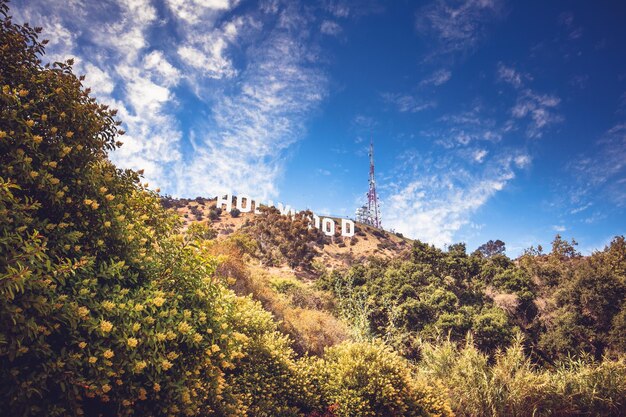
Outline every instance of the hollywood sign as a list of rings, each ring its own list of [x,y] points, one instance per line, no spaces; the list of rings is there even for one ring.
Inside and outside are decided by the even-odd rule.
[[[333,236],[339,227],[342,236],[347,237],[352,237],[355,233],[355,225],[353,221],[348,219],[342,219],[339,226],[333,218],[325,217],[321,217],[313,214],[309,228],[314,227],[321,230],[326,236]],[[251,212],[257,215],[263,213],[259,210],[261,203],[259,200],[253,199],[246,195],[235,196],[235,208],[243,213],[247,213]],[[232,211],[233,194],[217,195],[216,209],[225,207],[228,212]],[[281,203],[274,204],[271,200],[264,205],[274,207],[283,215],[295,217],[296,211],[288,205],[285,206]]]

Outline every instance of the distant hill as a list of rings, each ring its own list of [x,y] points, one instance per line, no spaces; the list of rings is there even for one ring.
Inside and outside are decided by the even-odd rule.
[[[360,263],[373,256],[389,259],[396,257],[410,248],[413,241],[401,235],[382,230],[360,223],[356,223],[356,235],[351,238],[341,237],[338,233],[336,236],[327,238],[324,246],[316,259],[329,269],[351,267],[356,263]],[[239,230],[256,216],[252,213],[241,213],[236,217],[223,210],[218,215],[210,213],[215,212],[216,198],[210,199],[199,197],[194,199],[173,199],[167,198],[163,200],[165,206],[176,210],[186,225],[196,222],[207,222],[218,232],[218,239],[226,237]],[[339,218],[334,218],[339,222]]]

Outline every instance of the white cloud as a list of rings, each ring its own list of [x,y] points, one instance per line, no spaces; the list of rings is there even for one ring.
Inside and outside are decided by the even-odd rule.
[[[552,228],[555,231],[561,233],[566,231],[568,229],[565,226],[561,225],[553,225]]]
[[[436,106],[435,101],[423,101],[412,95],[399,93],[383,93],[382,96],[383,100],[388,103],[393,105],[399,112],[406,113],[404,112],[416,113]]]
[[[530,156],[526,154],[519,154],[521,155],[517,155],[514,159],[515,165],[519,168],[524,168],[528,166],[531,162],[532,160]]]
[[[434,35],[438,39],[441,46],[440,52],[447,52],[464,50],[474,47],[484,36],[488,24],[501,15],[502,7],[502,0],[464,0],[460,1],[444,0],[435,0],[429,5],[421,9],[417,16],[417,28],[420,32]]]
[[[214,126],[209,133],[198,132],[200,147],[179,173],[179,181],[177,189],[180,194],[199,193],[212,193],[224,190],[250,194],[264,198],[277,195],[276,181],[282,169],[281,155],[303,132],[305,119],[323,98],[326,90],[324,73],[310,67],[308,62],[310,55],[307,49],[283,29],[275,29],[262,46],[256,50],[247,69],[241,75],[240,87],[237,93],[219,98],[213,110]]]
[[[428,77],[420,82],[420,85],[430,85],[439,86],[444,84],[449,81],[452,75],[451,71],[445,69],[441,69],[436,71]]]
[[[565,31],[568,39],[573,41],[578,39],[583,36],[583,28],[574,24],[574,16],[572,12],[562,12],[558,18],[558,22]]]
[[[574,208],[571,212],[581,211],[592,205],[595,199],[609,200],[621,207],[626,207],[626,123],[620,123],[611,128],[598,140],[593,144],[593,149],[570,162],[567,168],[574,177],[575,186],[568,192],[572,202],[578,209]]]
[[[555,111],[560,103],[560,98],[556,96],[547,94],[539,94],[529,89],[525,89],[520,94],[515,105],[511,111],[513,116],[518,119],[530,118],[530,123],[527,129],[527,135],[532,138],[538,138],[542,136],[544,131],[548,126],[563,121],[562,117]]]
[[[404,166],[419,166],[420,173],[414,173],[404,178],[420,178],[394,184],[393,189],[383,201],[385,227],[394,229],[406,235],[441,247],[454,242],[456,233],[464,227],[471,224],[471,216],[492,197],[501,190],[515,177],[514,168],[514,157],[510,156],[493,159],[485,168],[483,172],[473,173],[457,163],[444,159],[423,158],[415,155],[404,162]]]
[[[93,94],[98,97],[106,98],[112,93],[115,87],[115,83],[110,74],[89,62],[88,62],[83,66],[86,77],[84,83],[87,87],[91,88]]]
[[[515,68],[507,66],[500,62],[498,64],[498,68],[497,72],[498,80],[508,83],[517,88],[523,86],[525,80],[532,80],[532,76],[518,72]]]
[[[191,46],[182,46],[177,49],[177,53],[182,60],[194,68],[202,71],[204,75],[212,78],[233,77],[236,73],[230,60],[224,57],[224,52],[226,45],[224,39],[218,39],[209,46],[207,53]]]
[[[467,146],[474,143],[479,142],[495,143],[500,142],[503,136],[506,131],[506,127],[500,126],[494,119],[484,116],[482,107],[479,104],[469,110],[456,114],[449,114],[441,117],[436,121],[442,126],[439,128],[432,128],[421,132],[423,136],[430,138],[437,144],[447,149]]]
[[[182,73],[169,62],[162,51],[155,50],[143,57],[143,65],[146,70],[151,71],[151,74],[156,78],[164,85],[168,87],[174,86],[179,83]]]
[[[282,170],[284,151],[302,135],[307,118],[326,94],[326,78],[315,62],[317,51],[306,38],[307,27],[317,23],[295,3],[277,4],[276,16],[262,16],[254,8],[243,14],[222,18],[236,8],[238,1],[190,1],[168,0],[166,9],[157,9],[152,0],[110,0],[97,3],[81,2],[65,7],[60,0],[34,0],[21,8],[28,11],[31,23],[49,22],[48,29],[55,41],[53,45],[64,58],[69,53],[78,57],[77,70],[87,75],[85,84],[92,87],[99,100],[117,109],[127,135],[122,138],[125,145],[110,156],[119,167],[145,170],[147,181],[174,195],[208,194],[224,189],[251,193],[263,197],[277,195],[276,182]],[[198,106],[189,126],[181,126],[177,117],[182,105],[175,92],[184,87],[191,87],[203,104]],[[236,67],[230,51],[234,45],[238,50],[242,66]],[[187,153],[184,140],[188,140],[192,150]],[[336,12],[338,17],[346,12],[339,8]]]
[[[479,149],[481,150],[476,150],[473,154],[473,158],[475,162],[482,163],[487,155],[488,155],[488,151],[484,149]]]
[[[217,12],[224,12],[236,6],[240,2],[237,0],[166,0],[167,5],[176,18],[181,20],[188,24],[194,25],[201,23],[210,25]]]
[[[340,25],[337,23],[333,21],[328,20],[324,20],[321,25],[320,28],[321,33],[329,35],[335,36],[341,33],[342,29]]]

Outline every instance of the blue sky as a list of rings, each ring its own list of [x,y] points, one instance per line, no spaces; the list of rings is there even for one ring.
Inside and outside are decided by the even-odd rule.
[[[618,1],[510,1],[500,0],[362,1],[128,0],[102,1],[20,0],[10,3],[15,20],[44,27],[44,38],[50,38],[47,60],[76,59],[75,71],[84,75],[95,96],[117,108],[128,132],[123,148],[110,157],[120,166],[144,170],[152,185],[173,196],[213,196],[222,190],[243,193],[314,210],[319,214],[350,215],[364,201],[368,175],[367,145],[373,136],[384,226],[442,247],[463,240],[471,251],[489,239],[503,239],[512,257],[534,244],[547,247],[556,233],[576,239],[583,254],[603,247],[614,236],[626,233],[626,6]]]

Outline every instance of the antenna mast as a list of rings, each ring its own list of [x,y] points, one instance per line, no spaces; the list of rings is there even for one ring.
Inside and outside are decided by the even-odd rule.
[[[367,205],[365,205],[356,210],[357,221],[359,221],[365,224],[378,228],[382,228],[381,216],[378,198],[376,189],[374,157],[373,140],[370,136],[369,162],[370,160],[369,181],[369,189],[367,195],[368,200]]]

